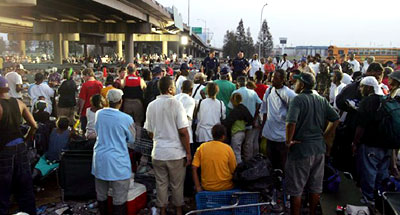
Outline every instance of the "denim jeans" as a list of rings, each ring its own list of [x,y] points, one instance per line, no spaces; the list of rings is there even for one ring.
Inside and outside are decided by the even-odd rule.
[[[35,201],[30,163],[28,159],[27,153],[27,149],[26,144],[22,143],[14,146],[4,147],[0,152],[0,215],[7,214],[10,206],[10,197],[13,192],[19,207],[19,211],[27,213],[31,215],[36,213]]]
[[[358,149],[357,153],[358,161],[358,168],[360,179],[360,183],[363,196],[367,198],[367,200],[372,201],[374,200],[374,192],[377,187],[377,185],[381,184],[384,179],[389,177],[389,174],[388,170],[390,162],[392,149],[388,149],[372,147],[361,144]]]

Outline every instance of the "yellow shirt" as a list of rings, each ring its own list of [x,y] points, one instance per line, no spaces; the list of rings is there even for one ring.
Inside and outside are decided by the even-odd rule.
[[[103,97],[103,98],[107,99],[107,94],[109,90],[114,89],[116,89],[111,85],[109,86],[108,86],[104,88],[101,89],[101,94]]]
[[[202,144],[197,150],[193,160],[192,165],[197,167],[201,167],[201,183],[204,190],[213,191],[219,191],[232,189],[233,187],[232,177],[236,167],[236,159],[233,151],[231,147],[224,143],[217,141],[211,141]]]

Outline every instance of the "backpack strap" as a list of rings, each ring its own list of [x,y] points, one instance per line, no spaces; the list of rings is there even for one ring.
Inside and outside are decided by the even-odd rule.
[[[221,123],[223,119],[222,106],[223,105],[221,100],[219,100],[220,102],[220,121]]]
[[[193,95],[192,94],[193,99],[197,93],[199,89],[202,85],[200,83],[199,85],[196,89]],[[200,101],[201,103],[201,100]],[[199,104],[200,106],[200,103]]]
[[[283,105],[287,108],[288,106],[287,102],[284,100],[282,98],[279,93],[278,93],[276,89],[275,88],[275,92],[280,99]]]

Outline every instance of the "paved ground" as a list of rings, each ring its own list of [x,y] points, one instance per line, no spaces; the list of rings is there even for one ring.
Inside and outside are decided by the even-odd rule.
[[[336,213],[336,207],[337,205],[344,206],[347,204],[349,204],[361,206],[360,199],[362,195],[361,194],[360,190],[356,185],[354,181],[350,180],[347,178],[341,173],[340,175],[342,180],[340,185],[339,192],[337,193],[324,193],[321,198],[321,202],[322,210],[324,215],[335,215]]]
[[[347,204],[357,205],[361,205],[360,201],[361,195],[359,188],[357,188],[355,182],[346,178],[342,173],[341,175],[342,183],[341,181],[339,192],[334,194],[330,193],[324,193],[321,198],[321,202],[322,210],[324,215],[336,215],[336,206],[339,205],[344,206]],[[51,203],[56,203],[61,201],[60,191],[58,187],[57,182],[55,175],[53,175],[42,182],[42,188],[45,189],[36,193],[36,205],[39,206]],[[14,203],[11,210],[13,213],[17,209],[17,205]]]

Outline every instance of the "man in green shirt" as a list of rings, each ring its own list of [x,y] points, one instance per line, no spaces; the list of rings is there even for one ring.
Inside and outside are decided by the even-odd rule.
[[[286,122],[286,143],[289,148],[288,158],[285,167],[287,190],[287,194],[291,196],[291,215],[300,215],[301,202],[301,198],[304,188],[308,187],[310,198],[310,215],[315,214],[320,195],[322,191],[325,157],[326,148],[325,145],[325,140],[333,136],[336,128],[339,122],[339,117],[337,113],[326,99],[317,94],[312,91],[315,85],[315,77],[309,73],[302,73],[293,76],[296,80],[295,91],[298,95],[290,102]],[[325,130],[327,120],[329,123]]]
[[[218,93],[216,98],[219,100],[223,101],[226,107],[227,113],[228,116],[230,109],[229,111],[228,106],[232,93],[236,90],[236,86],[229,80],[231,79],[230,76],[231,71],[228,67],[224,67],[220,72],[220,80],[213,81],[218,85],[219,89],[219,93]]]

